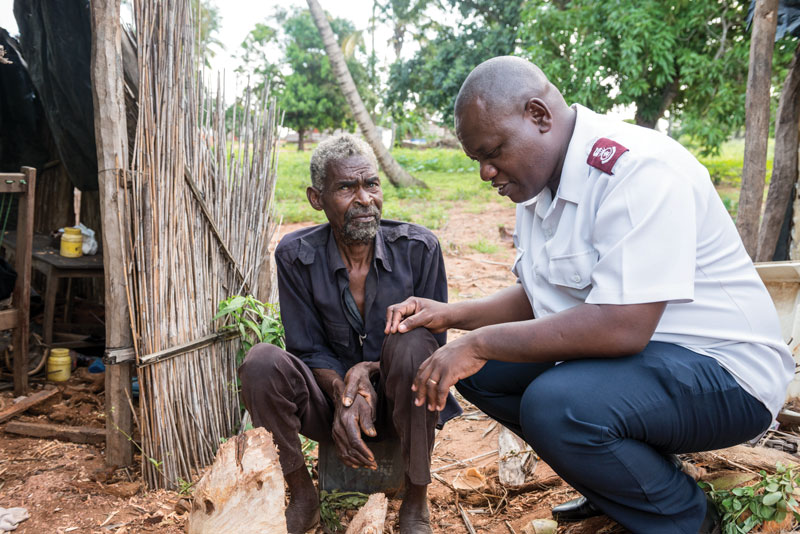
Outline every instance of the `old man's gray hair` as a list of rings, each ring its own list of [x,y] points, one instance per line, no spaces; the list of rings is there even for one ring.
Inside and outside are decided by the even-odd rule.
[[[342,134],[328,138],[318,144],[312,155],[310,163],[311,180],[313,187],[322,191],[326,182],[328,165],[333,162],[355,156],[362,156],[368,159],[374,166],[377,171],[378,166],[376,158],[372,149],[365,141],[351,134]]]

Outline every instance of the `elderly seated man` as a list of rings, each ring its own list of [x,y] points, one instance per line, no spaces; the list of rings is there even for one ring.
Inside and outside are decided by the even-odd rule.
[[[287,350],[264,344],[254,346],[239,371],[244,402],[255,424],[272,432],[291,497],[286,513],[288,532],[297,534],[311,529],[319,520],[319,502],[312,480],[305,466],[298,433],[320,442],[333,442],[342,463],[355,468],[377,468],[376,461],[361,436],[399,438],[405,463],[405,495],[399,516],[401,533],[431,533],[426,491],[430,480],[430,459],[435,426],[461,412],[452,396],[440,414],[415,405],[411,386],[420,363],[446,342],[446,334],[434,335],[426,329],[385,336],[384,329],[387,305],[415,296],[445,303],[448,291],[439,240],[428,230],[415,224],[381,220],[383,196],[375,156],[367,143],[351,135],[341,135],[321,142],[311,156],[311,186],[307,188],[307,197],[314,209],[324,211],[328,223],[296,231],[283,238],[276,250],[281,315],[284,324]]]

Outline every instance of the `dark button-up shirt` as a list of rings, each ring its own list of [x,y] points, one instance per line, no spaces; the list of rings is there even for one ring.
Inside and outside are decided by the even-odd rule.
[[[428,230],[418,225],[382,219],[376,237],[372,264],[365,285],[364,317],[360,316],[350,293],[348,273],[328,224],[297,230],[284,237],[275,251],[282,321],[284,326],[287,350],[301,359],[311,368],[333,369],[343,378],[349,368],[362,361],[378,361],[383,341],[387,307],[411,296],[417,296],[447,302],[447,286],[443,257],[437,238]],[[445,421],[461,412],[451,395],[440,419]],[[446,333],[434,335],[441,347],[446,341]]]

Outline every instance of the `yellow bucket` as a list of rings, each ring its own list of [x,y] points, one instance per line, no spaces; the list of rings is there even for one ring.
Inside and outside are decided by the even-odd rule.
[[[61,238],[60,251],[61,256],[74,258],[82,256],[82,236],[80,228],[66,227]]]
[[[47,379],[56,382],[62,382],[66,381],[70,378],[72,361],[69,353],[69,349],[63,348],[53,348],[50,352],[47,362]]]

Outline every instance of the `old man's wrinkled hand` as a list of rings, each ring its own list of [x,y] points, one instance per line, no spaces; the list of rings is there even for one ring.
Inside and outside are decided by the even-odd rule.
[[[363,467],[373,469],[378,468],[373,455],[362,438],[362,433],[373,438],[377,435],[374,423],[377,407],[377,394],[370,380],[370,376],[379,371],[379,362],[361,362],[350,369],[344,378],[344,388],[340,402],[336,402],[333,427],[333,437],[339,458],[344,464],[354,468]]]

